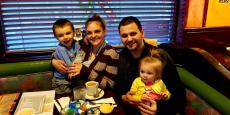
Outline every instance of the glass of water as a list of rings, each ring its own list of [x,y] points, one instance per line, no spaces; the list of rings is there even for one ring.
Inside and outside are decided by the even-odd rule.
[[[81,30],[82,26],[80,25],[76,25],[78,26],[74,26],[75,30],[75,34],[74,39],[78,41],[82,39],[82,37],[83,39]]]

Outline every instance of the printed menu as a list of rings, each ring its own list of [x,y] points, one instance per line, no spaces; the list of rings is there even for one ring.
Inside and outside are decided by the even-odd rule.
[[[17,115],[21,115],[18,113],[22,113],[24,114],[28,112],[33,112],[37,115],[41,114],[44,115],[52,115],[53,113],[54,101],[53,101],[55,97],[55,91],[53,90],[49,90],[51,91],[44,91],[30,92],[26,92],[22,93],[22,95],[17,106],[16,110],[14,114]]]

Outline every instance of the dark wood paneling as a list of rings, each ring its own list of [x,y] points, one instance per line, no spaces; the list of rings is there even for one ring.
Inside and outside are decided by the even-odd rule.
[[[204,49],[210,53],[221,63],[228,69],[230,70],[230,55],[229,51],[226,50],[226,47],[230,47],[230,27],[219,27],[217,28],[189,28],[184,29],[184,33],[183,44],[184,47],[189,47],[189,48],[193,47],[200,48]]]
[[[185,28],[184,31],[183,42],[183,46],[188,47],[197,47],[202,48],[209,51],[209,52],[213,52],[218,51],[216,52],[225,51],[225,46],[230,46],[230,27],[219,27],[217,28]]]

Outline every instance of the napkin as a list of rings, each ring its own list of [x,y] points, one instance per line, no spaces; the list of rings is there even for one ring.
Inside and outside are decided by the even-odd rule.
[[[54,100],[54,104],[59,112],[61,111],[61,107],[60,106],[57,102],[58,101]]]
[[[116,104],[114,99],[112,98],[114,97],[110,97],[108,98],[104,98],[97,100],[91,102],[93,102],[97,104],[106,103]]]
[[[61,97],[61,98],[57,99],[57,101],[55,100],[55,102],[54,103],[59,112],[60,112],[61,108],[65,108],[66,107],[69,106],[69,103],[70,103],[70,97]],[[57,102],[57,101],[59,101]],[[58,103],[59,102],[59,104]],[[60,105],[59,105],[60,104]],[[61,106],[61,107],[60,107]]]

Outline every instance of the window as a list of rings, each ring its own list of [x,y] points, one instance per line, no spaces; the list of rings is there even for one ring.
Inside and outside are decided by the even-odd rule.
[[[106,41],[113,46],[122,44],[121,43],[117,27],[120,21],[123,17],[130,16],[136,16],[141,21],[142,25],[145,30],[145,37],[157,39],[159,43],[169,42],[175,37],[176,17],[176,0],[119,0],[62,0],[1,0],[1,6],[2,28],[5,47],[5,52],[9,53],[33,51],[45,51],[49,50],[53,48],[57,45],[57,41],[54,37],[52,31],[52,25],[57,19],[62,18],[66,18],[72,21],[74,25],[84,25],[85,21],[95,13],[98,13],[104,19],[107,24],[107,30]]]

